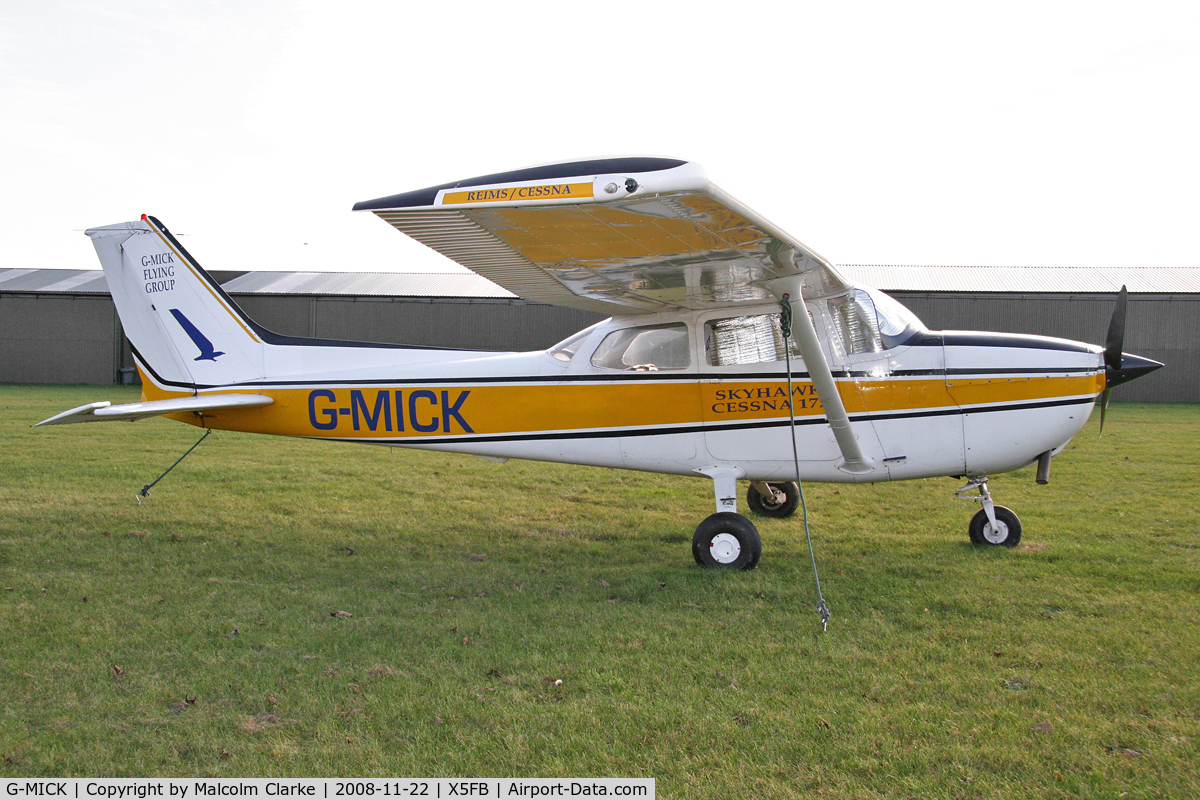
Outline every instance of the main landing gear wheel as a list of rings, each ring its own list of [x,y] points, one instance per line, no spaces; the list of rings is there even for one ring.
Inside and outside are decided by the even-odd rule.
[[[980,509],[972,518],[969,527],[969,534],[972,542],[980,545],[1014,547],[1019,543],[1022,532],[1022,527],[1019,519],[1015,513],[1006,507],[995,505],[993,509],[997,525],[993,528],[984,510]]]
[[[800,490],[798,484],[793,481],[780,483],[768,483],[767,485],[777,493],[774,497],[765,497],[752,482],[747,491],[746,500],[751,510],[762,515],[777,518],[785,518],[791,516],[798,507]]]
[[[705,519],[697,528],[693,538],[693,554],[697,563],[705,567],[747,570],[755,567],[760,559],[762,548],[760,536],[756,528],[750,520],[739,514],[731,512],[719,512]]]

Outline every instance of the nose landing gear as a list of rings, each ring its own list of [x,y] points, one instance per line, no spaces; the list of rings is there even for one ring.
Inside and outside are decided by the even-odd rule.
[[[969,527],[969,535],[972,542],[979,545],[1014,547],[1019,543],[1022,532],[1022,526],[1016,514],[1007,507],[995,505],[988,489],[988,476],[978,476],[968,480],[967,484],[955,491],[957,499],[979,502],[983,507],[972,517]],[[970,496],[965,493],[978,489],[978,496]]]

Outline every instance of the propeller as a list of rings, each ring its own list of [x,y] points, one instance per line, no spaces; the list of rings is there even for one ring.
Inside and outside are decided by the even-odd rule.
[[[1135,355],[1124,353],[1122,349],[1125,329],[1127,290],[1126,286],[1122,286],[1118,296],[1106,338],[1104,353],[1104,361],[1106,369],[1106,384],[1100,400],[1101,418],[1101,436],[1103,431],[1106,410],[1110,400],[1112,388],[1163,367],[1161,362]]]
[[[1123,355],[1123,345],[1127,298],[1127,287],[1122,284],[1106,336],[1104,355],[1106,370],[1106,386],[1101,398],[1101,414],[1100,437],[1103,433],[1107,407],[1111,398],[1112,377],[1122,370],[1124,360]]]

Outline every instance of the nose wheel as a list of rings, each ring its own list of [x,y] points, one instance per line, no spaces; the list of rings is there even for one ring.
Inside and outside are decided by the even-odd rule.
[[[988,518],[986,512],[982,509],[973,516],[969,526],[969,535],[972,542],[979,545],[996,545],[1008,547],[1015,547],[1020,541],[1022,530],[1021,524],[1016,514],[1006,507],[994,505],[995,525]]]
[[[982,476],[968,480],[967,484],[956,491],[956,498],[978,502],[983,506],[972,518],[968,529],[970,540],[977,545],[1015,547],[1021,539],[1022,525],[1017,515],[1009,508],[994,504],[988,489],[988,476]],[[978,496],[972,496],[965,493],[978,489]]]

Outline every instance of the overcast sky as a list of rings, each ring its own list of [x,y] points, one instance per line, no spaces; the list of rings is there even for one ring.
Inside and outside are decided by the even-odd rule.
[[[354,202],[482,174],[577,157],[648,154],[699,161],[718,185],[836,263],[1200,267],[1194,240],[1200,213],[1200,3],[868,3],[530,2],[444,3],[222,2],[5,0],[0,12],[0,267],[98,268],[83,228],[153,215],[163,220],[207,269],[449,271],[459,269],[366,213],[349,211]]]

